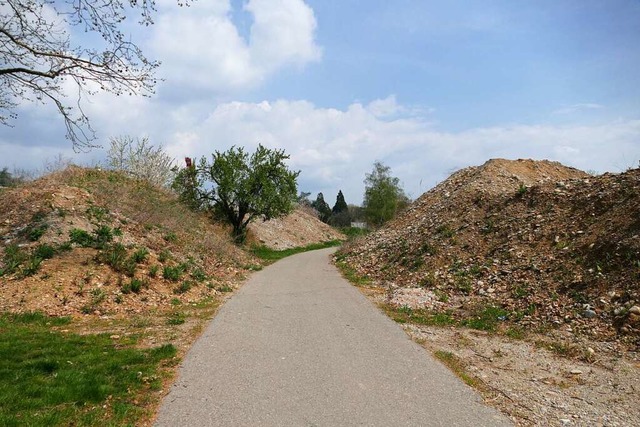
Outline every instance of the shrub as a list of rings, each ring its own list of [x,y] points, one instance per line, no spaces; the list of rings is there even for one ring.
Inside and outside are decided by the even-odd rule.
[[[97,255],[97,260],[111,266],[115,271],[123,273],[131,277],[134,275],[136,266],[132,259],[128,258],[126,248],[121,244],[117,243],[107,247]]]
[[[78,245],[82,247],[91,247],[94,242],[93,238],[87,231],[75,228],[69,232],[70,242]]]
[[[94,232],[93,246],[100,249],[105,247],[109,243],[113,240],[113,231],[109,226],[103,225],[98,227]]]
[[[0,270],[0,276],[14,273],[23,262],[27,260],[28,256],[25,252],[20,249],[17,245],[13,244],[6,247],[4,256],[3,261],[3,266]]]
[[[148,275],[151,277],[156,277],[159,270],[159,266],[158,265],[154,265],[149,268]]]
[[[41,258],[43,260],[52,258],[55,254],[56,250],[53,246],[45,244],[41,244],[36,247],[34,251],[33,256]]]
[[[148,256],[149,252],[146,248],[143,247],[135,251],[132,255],[132,260],[136,263],[141,263],[145,261]]]

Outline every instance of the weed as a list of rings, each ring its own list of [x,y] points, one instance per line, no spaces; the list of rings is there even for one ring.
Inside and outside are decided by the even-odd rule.
[[[103,225],[99,227],[94,231],[93,246],[96,248],[101,249],[105,248],[107,244],[113,240],[113,231],[108,225]]]
[[[455,236],[455,231],[447,225],[442,225],[436,228],[436,232],[443,237],[447,238],[451,238]]]
[[[472,387],[478,387],[480,383],[480,380],[470,375],[466,372],[465,367],[463,363],[457,356],[450,352],[441,350],[439,350],[434,353],[434,356],[444,363],[448,367],[464,382],[468,385]]]
[[[513,287],[512,294],[514,298],[516,298],[520,299],[525,297],[529,295],[529,290],[527,286],[521,285],[519,285],[514,288]]]
[[[45,233],[48,228],[48,224],[39,224],[37,225],[28,227],[26,231],[27,237],[29,240],[34,242],[39,240],[41,237]]]
[[[130,277],[134,275],[136,267],[135,261],[127,257],[127,250],[121,243],[117,243],[107,247],[102,251],[98,253],[97,258],[98,261],[106,264],[112,267],[115,271],[123,273]]]
[[[134,278],[132,278],[130,282],[130,287],[131,291],[135,293],[139,293],[144,285],[146,288],[146,283],[142,280]]]
[[[69,232],[70,242],[78,245],[82,247],[90,247],[94,244],[93,238],[87,231],[75,228]]]
[[[172,255],[171,252],[165,249],[166,250],[163,250],[159,253],[158,258],[159,262],[163,263],[170,259],[172,259]]]
[[[31,256],[28,260],[26,264],[22,267],[21,274],[22,277],[26,277],[34,275],[38,271],[43,260],[36,256]]]
[[[149,267],[148,275],[153,278],[157,276],[159,269],[160,266],[158,265],[154,265]]]
[[[220,287],[217,290],[221,292],[226,293],[233,292],[233,288],[228,285],[224,285]]]
[[[518,198],[522,198],[526,193],[528,189],[527,186],[522,183],[521,183],[518,188],[516,192],[516,197]]]
[[[462,320],[460,324],[474,329],[487,331],[491,332],[495,331],[499,322],[505,320],[508,314],[507,311],[502,308],[493,306],[485,306],[487,307],[477,308],[470,318]]]
[[[510,327],[505,331],[505,335],[513,339],[522,340],[525,336],[525,332],[523,328],[515,326],[511,327]]]
[[[35,249],[33,253],[33,256],[40,258],[43,260],[53,258],[56,252],[56,250],[53,246],[46,244],[39,244]]]
[[[167,321],[167,324],[172,325],[180,325],[185,323],[186,319],[186,317],[184,313],[180,312],[173,312]]]
[[[87,216],[90,220],[93,220],[98,223],[103,222],[106,218],[109,212],[107,208],[92,205],[87,208],[86,212]]]
[[[387,304],[382,304],[381,307],[393,320],[399,323],[410,323],[435,326],[447,326],[456,324],[456,320],[452,317],[450,312],[436,312],[423,309],[413,309],[407,306],[403,306],[398,308]]]
[[[206,273],[201,269],[197,268],[191,272],[191,277],[195,280],[199,282],[201,282],[205,281],[208,277]]]
[[[470,294],[473,288],[471,280],[468,277],[461,275],[455,277],[455,283],[456,289],[466,295]]]
[[[163,271],[163,278],[170,281],[177,282],[181,277],[184,272],[181,266],[164,266]]]
[[[341,262],[336,262],[336,266],[339,268],[342,273],[343,277],[353,284],[357,286],[368,286],[371,284],[371,280],[367,276],[359,274],[354,268],[349,265],[344,261],[339,261]]]
[[[163,237],[165,241],[170,242],[175,242],[177,241],[177,237],[176,233],[172,232],[167,232]]]
[[[442,291],[438,289],[435,289],[434,292],[438,300],[438,301],[443,302],[445,303],[449,301],[449,295],[445,292]]]
[[[174,306],[181,305],[182,303],[179,298],[174,298],[169,302]]]
[[[69,241],[65,241],[67,242],[64,242],[58,246],[58,250],[64,252],[70,251],[72,248],[72,243]]]
[[[174,293],[177,294],[182,294],[187,292],[192,288],[194,283],[190,281],[189,281],[184,280],[178,287],[174,289]]]
[[[144,247],[137,249],[132,255],[132,261],[136,263],[137,264],[144,262],[147,258],[149,254],[149,251]]]
[[[23,251],[17,246],[17,245],[13,244],[6,247],[4,256],[3,261],[3,266],[0,270],[0,276],[11,274],[15,273],[22,263],[28,259],[28,255]]]
[[[436,285],[436,281],[433,272],[429,271],[419,280],[418,285],[419,286],[423,288],[434,288]]]

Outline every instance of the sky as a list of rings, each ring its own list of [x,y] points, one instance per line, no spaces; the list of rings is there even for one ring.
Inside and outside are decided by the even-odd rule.
[[[163,62],[157,74],[163,78],[152,97],[117,97],[102,93],[85,98],[84,107],[103,147],[108,148],[110,136],[148,137],[153,145],[161,145],[181,165],[185,156],[200,157],[237,145],[252,151],[259,144],[287,151],[289,168],[301,171],[298,190],[316,194],[321,191],[331,206],[341,189],[348,203],[361,204],[365,177],[377,160],[390,167],[410,197],[416,198],[458,169],[481,164],[492,158],[548,159],[587,171],[618,173],[640,163],[640,0],[539,0],[533,1],[475,0],[198,0],[189,7],[178,7],[176,0],[158,0],[154,26],[131,25],[126,29],[148,57]],[[13,127],[0,126],[0,167],[35,170],[61,156],[82,165],[104,162],[106,148],[75,154],[53,105],[21,104]],[[73,41],[88,42],[75,33]]]

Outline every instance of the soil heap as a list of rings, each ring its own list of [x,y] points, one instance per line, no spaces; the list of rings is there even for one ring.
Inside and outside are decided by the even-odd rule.
[[[321,243],[334,240],[344,240],[345,236],[334,228],[320,221],[319,220],[312,209],[299,207],[290,214],[281,218],[277,218],[267,221],[256,220],[249,225],[249,239],[260,245],[263,245],[276,250],[280,250],[306,246],[315,243]]]
[[[348,246],[338,256],[359,273],[388,288],[388,302],[395,305],[449,312],[454,316],[467,316],[482,307],[497,307],[504,310],[499,320],[528,329],[560,328],[575,333],[579,332],[601,340],[621,338],[632,345],[638,345],[640,334],[640,168],[622,173],[591,176],[581,171],[548,161],[493,159],[480,166],[460,170],[422,196],[397,218],[378,231]]]
[[[72,167],[15,188],[0,188],[0,312],[10,311],[17,312],[40,311],[50,315],[74,315],[85,314],[108,315],[139,313],[146,310],[167,308],[179,302],[194,302],[233,289],[244,277],[251,265],[259,262],[231,243],[227,230],[211,222],[206,215],[193,212],[182,205],[173,194],[117,172]]]

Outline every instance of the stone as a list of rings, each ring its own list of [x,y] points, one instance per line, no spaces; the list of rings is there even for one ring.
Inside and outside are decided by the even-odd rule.
[[[629,313],[637,314],[640,315],[640,306],[636,305],[634,305],[629,309]]]
[[[586,318],[594,318],[598,315],[597,314],[594,310],[588,309],[583,312],[583,316]]]

